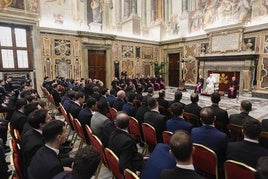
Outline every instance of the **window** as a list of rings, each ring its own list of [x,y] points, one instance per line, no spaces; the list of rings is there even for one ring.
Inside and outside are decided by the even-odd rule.
[[[12,25],[0,24],[0,69],[3,70],[15,71],[32,70],[32,60],[33,62],[32,48],[31,35],[30,37],[31,32],[30,28],[25,26]]]

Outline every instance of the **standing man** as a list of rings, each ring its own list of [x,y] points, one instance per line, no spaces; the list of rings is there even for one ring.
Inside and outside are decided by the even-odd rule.
[[[228,98],[236,98],[238,88],[240,87],[238,85],[240,84],[236,81],[236,77],[234,76],[233,76],[229,86],[228,94]]]

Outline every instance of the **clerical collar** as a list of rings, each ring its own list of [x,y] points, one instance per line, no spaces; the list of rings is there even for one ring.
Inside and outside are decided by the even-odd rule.
[[[154,112],[161,113],[159,111],[155,109],[151,109],[151,111],[156,111]]]
[[[58,155],[59,155],[59,149],[54,148],[46,144],[45,145],[45,146],[52,150]]]
[[[244,137],[244,140],[250,142],[259,144],[258,143],[260,142],[257,140],[251,139]]]
[[[184,165],[176,164],[176,167],[189,170],[195,170],[193,165],[192,164],[188,165]]]

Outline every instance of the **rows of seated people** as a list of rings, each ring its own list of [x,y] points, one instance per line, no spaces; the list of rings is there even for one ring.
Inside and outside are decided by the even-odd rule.
[[[54,99],[56,107],[62,103],[66,111],[79,120],[83,128],[87,125],[92,129],[93,134],[97,136],[102,142],[104,146],[112,149],[119,158],[119,167],[121,172],[128,168],[134,171],[139,171],[143,173],[143,157],[138,152],[135,141],[127,131],[129,122],[129,116],[135,117],[139,122],[140,125],[144,122],[151,124],[155,128],[158,143],[163,142],[162,133],[165,129],[173,132],[180,130],[188,131],[191,135],[193,142],[202,144],[214,150],[218,154],[220,170],[226,158],[241,161],[255,168],[259,157],[268,155],[267,149],[262,147],[257,144],[259,135],[262,129],[259,121],[253,118],[245,117],[242,123],[245,137],[243,143],[249,143],[254,145],[255,149],[247,153],[238,147],[241,156],[233,152],[238,148],[231,143],[228,144],[228,132],[227,127],[229,120],[227,112],[219,108],[220,96],[217,92],[211,95],[212,105],[208,107],[202,108],[198,106],[198,94],[192,94],[191,99],[192,103],[186,105],[181,102],[182,94],[179,90],[174,96],[174,101],[165,101],[165,91],[159,91],[159,98],[154,98],[154,89],[148,86],[147,93],[144,97],[141,89],[141,93],[137,93],[135,85],[130,85],[124,90],[108,89],[104,87],[100,81],[96,80],[88,83],[88,88],[82,80],[71,88],[62,85],[63,79],[51,82],[45,78],[43,85],[48,88]],[[50,118],[46,109],[39,109],[40,102],[35,102],[36,96],[32,99],[26,96],[22,97],[17,93],[14,101],[16,109],[10,115],[11,126],[19,131],[22,136],[22,152],[26,151],[25,144],[28,133],[32,133],[36,131],[43,134],[44,139],[39,138],[42,144],[37,147],[27,152],[30,156],[29,159],[22,159],[23,163],[24,174],[30,178],[51,178],[52,173],[47,170],[43,173],[37,172],[40,168],[47,168],[38,163],[41,159],[36,156],[37,150],[40,158],[43,152],[47,153],[50,148],[58,154],[59,150],[64,143],[66,138],[65,133],[66,131],[64,123],[57,122],[53,122],[56,127],[47,127],[49,131],[54,131],[56,134],[50,135],[51,132],[41,132]],[[200,117],[203,126],[194,126],[183,118],[184,111],[195,114]],[[63,150],[62,159],[66,166],[70,166],[71,159]],[[114,120],[114,116],[108,116],[111,107],[119,111]],[[215,119],[220,121],[221,125],[220,131],[214,127],[214,123]],[[241,109],[242,113],[248,113],[251,109],[246,108],[241,102]],[[60,164],[58,172],[72,170],[69,168],[64,168]],[[151,146],[150,152],[154,151],[154,146]],[[28,142],[35,141],[29,137]],[[28,94],[29,89],[22,92]],[[253,158],[241,159],[245,156]],[[235,115],[231,115],[230,120],[235,117]],[[51,176],[45,175],[47,171]],[[254,134],[250,133],[254,129]],[[43,114],[43,117],[37,116]],[[249,147],[241,147],[245,149]],[[36,159],[32,162],[32,158]]]
[[[109,140],[112,133],[116,128],[113,120],[108,118],[106,114],[109,112],[109,108],[112,107],[118,111],[122,111],[138,120],[140,125],[144,122],[151,124],[156,129],[157,140],[159,143],[163,142],[162,137],[162,131],[167,130],[173,132],[180,129],[188,131],[191,135],[193,142],[202,144],[210,148],[218,154],[219,166],[222,171],[223,163],[226,159],[238,159],[233,157],[238,155],[232,156],[227,148],[228,148],[228,141],[231,140],[228,128],[229,120],[228,113],[219,107],[220,96],[217,92],[211,95],[212,105],[203,109],[203,113],[201,113],[202,108],[198,104],[198,94],[191,94],[191,99],[192,103],[186,105],[181,102],[182,94],[180,91],[176,92],[174,96],[174,101],[165,101],[165,91],[159,91],[159,98],[154,98],[154,89],[149,86],[147,90],[148,94],[145,96],[135,91],[135,85],[128,85],[126,91],[120,90],[115,94],[116,90],[112,89],[110,90],[111,94],[108,94],[108,89],[96,85],[92,87],[93,91],[88,100],[84,109],[82,109],[81,105],[84,101],[84,97],[82,93],[77,93],[70,96],[71,100],[74,95],[74,99],[70,101],[70,105],[64,101],[63,104],[67,112],[71,113],[76,118],[81,121],[82,126],[86,124],[90,126],[94,134],[101,140],[105,147],[109,146]],[[248,100],[241,103],[241,114],[233,115],[229,116],[231,121],[238,116],[244,116],[239,125],[242,125],[244,119],[248,120],[250,118],[248,114],[251,109],[251,104]],[[183,118],[184,111],[185,112],[191,113],[201,118],[202,126],[196,126],[190,123]],[[89,109],[87,121],[86,123],[81,117],[87,108]],[[250,163],[246,163],[255,168],[259,155],[254,160],[250,158]],[[263,150],[260,155],[267,155],[267,150],[260,147],[262,148],[256,151]],[[72,107],[72,104],[79,104],[80,108]],[[213,122],[217,122],[216,129]],[[251,141],[252,139],[248,140],[246,136],[245,141]],[[201,114],[204,116],[211,116],[202,118]],[[255,138],[255,143],[259,135]],[[151,151],[154,150],[152,146]],[[118,154],[121,152],[115,152]]]

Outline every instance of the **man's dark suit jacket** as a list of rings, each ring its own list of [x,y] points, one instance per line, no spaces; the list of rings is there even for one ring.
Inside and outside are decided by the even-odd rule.
[[[122,108],[123,106],[126,102],[119,98],[117,98],[114,102],[112,107],[114,108],[118,111],[122,111]]]
[[[27,167],[29,166],[30,162],[35,154],[39,149],[45,145],[45,141],[42,135],[37,131],[32,128],[32,129],[27,130],[22,136],[22,154],[23,164]]]
[[[51,90],[51,95],[52,95],[56,106],[59,106],[59,104],[61,101],[61,97],[59,93],[54,89]]]
[[[215,116],[216,116],[217,121],[218,121],[222,124],[224,129],[223,130],[219,129],[220,130],[223,132],[227,133],[227,125],[229,124],[229,120],[227,111],[220,108],[218,105],[213,104],[209,107],[213,110]],[[216,127],[217,129],[217,126]]]
[[[230,123],[233,124],[234,124],[242,126],[242,123],[243,125],[245,119],[249,118],[253,118],[247,114],[249,113],[242,112],[238,114],[234,114],[230,115]]]
[[[251,142],[244,140],[242,141],[236,142],[232,142],[228,144],[227,153],[227,159],[235,160],[246,164],[254,168],[256,168],[257,162],[260,156],[268,156],[268,150],[256,143]]]
[[[29,179],[49,179],[61,172],[63,171],[63,166],[57,156],[56,152],[49,148],[45,146],[38,150],[32,159],[28,168],[28,175]]]
[[[263,119],[262,122],[262,130],[266,132],[268,132],[268,119]]]
[[[66,111],[71,114],[72,114],[73,117],[77,119],[78,119],[80,111],[81,111],[82,107],[78,104],[73,101],[70,101],[69,109]]]
[[[185,112],[197,115],[199,118],[200,116],[200,112],[202,108],[196,103],[191,103],[189,104],[184,106],[184,110]]]
[[[191,128],[192,130],[193,125],[185,120],[185,119],[174,116],[172,118],[168,120],[166,124],[166,128],[168,131],[175,132],[177,130],[184,130],[189,132],[190,134],[191,132]]]
[[[139,153],[136,145],[136,141],[134,140],[130,134],[118,128],[117,127],[112,133],[109,140],[109,144],[108,147],[118,156],[119,160],[119,168],[122,174],[124,170],[124,169],[128,168],[133,171],[141,171],[141,170],[143,166],[143,156]]]
[[[164,169],[171,169],[175,167],[176,165],[176,161],[174,156],[169,153],[170,148],[169,145],[161,143],[158,143],[151,154],[148,160],[147,160],[143,170],[142,171],[141,175],[141,179],[150,179],[148,178],[156,179],[160,178],[161,171]]]
[[[135,117],[138,121],[140,126],[141,126],[141,125],[144,121],[144,115],[145,113],[150,111],[150,108],[147,106],[143,104],[137,109],[137,111]]]
[[[122,110],[123,111],[129,115],[130,116],[135,117],[137,110],[135,106],[131,103],[127,103],[123,105]]]
[[[176,167],[177,168],[171,169],[166,169],[161,172],[161,174],[160,178],[163,179],[177,179],[181,178],[186,179],[203,179],[203,177],[202,177],[193,170],[184,169]]]
[[[27,116],[23,113],[17,110],[13,113],[13,114],[10,121],[11,122],[11,126],[16,129],[19,130],[20,134],[23,132],[23,128],[25,123],[26,123],[27,119]]]
[[[214,127],[212,126],[204,125],[204,126],[193,128],[191,132],[192,141],[195,143],[201,144],[211,149],[217,154],[219,163],[219,166],[222,167],[225,160],[225,155],[228,142],[228,138],[226,134],[220,131]]]
[[[166,110],[169,106],[169,102],[163,98],[157,98],[158,103],[159,105],[164,107]]]
[[[156,134],[158,143],[163,141],[162,138],[162,133],[166,128],[166,120],[165,116],[156,111],[152,111],[152,110],[150,111],[145,113],[144,116],[144,122],[148,123],[154,127],[156,131]]]
[[[83,128],[84,129],[86,124],[87,125],[90,127],[91,119],[93,115],[91,110],[87,107],[83,109],[79,112],[78,119],[81,124],[81,125]]]

